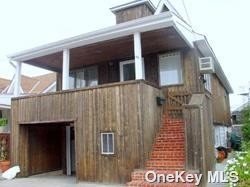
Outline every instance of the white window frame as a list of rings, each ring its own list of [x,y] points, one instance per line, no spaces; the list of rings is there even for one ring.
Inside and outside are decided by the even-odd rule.
[[[212,75],[210,74],[204,74],[204,79],[206,82],[205,81],[204,86],[207,91],[211,93],[212,91]]]
[[[162,86],[167,86],[178,85],[182,85],[184,83],[183,80],[183,67],[182,56],[180,51],[175,51],[177,52],[166,53],[158,55],[159,66],[158,70],[159,68],[159,85]],[[161,59],[165,57],[166,56],[171,56],[173,55],[178,55],[180,58],[180,67],[181,67],[180,71],[181,75],[180,73],[180,79],[179,83],[171,84],[161,84],[161,69],[160,67]]]
[[[103,132],[105,133],[101,133],[101,154],[106,155],[113,155],[115,151],[115,149],[114,145],[115,147],[114,142],[114,133],[112,132]],[[112,140],[113,147],[113,151],[110,151],[109,148],[109,141],[107,138],[107,147],[108,151],[106,152],[104,152],[103,147],[104,146],[103,141],[103,136],[106,135],[107,135],[108,138],[110,134],[111,136],[112,134],[112,138],[113,142]]]
[[[83,74],[87,73],[85,71],[89,68],[96,68],[97,70],[97,84],[96,86],[100,85],[99,84],[98,70],[98,66],[94,65],[92,66],[83,67],[83,68],[71,71],[70,74],[73,74],[73,78],[72,76],[74,83],[72,84],[74,84],[73,88],[71,86],[70,89],[78,89],[77,88],[77,73],[82,72],[83,72]],[[84,82],[84,86],[83,86],[79,88],[93,87],[91,86],[86,86],[87,83],[85,79]]]
[[[120,63],[120,81],[122,81],[123,83],[124,79],[123,70],[123,66],[127,64],[135,64],[135,60],[133,59],[134,60],[130,60],[122,61]],[[144,58],[142,58],[143,68],[142,72],[143,74],[143,79],[145,79],[145,71]]]

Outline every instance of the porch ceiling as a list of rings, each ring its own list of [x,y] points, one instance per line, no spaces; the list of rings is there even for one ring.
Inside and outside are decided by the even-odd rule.
[[[134,52],[133,35],[123,37],[88,45],[70,49],[70,69],[75,69],[94,64],[111,61],[124,59],[133,58]],[[143,56],[148,54],[167,51],[176,49],[180,48],[189,47],[186,43],[177,32],[173,27],[170,27],[161,29],[142,33],[141,37],[142,39],[142,50]],[[62,66],[62,52],[56,53],[24,61],[25,63],[40,67],[46,69],[54,71],[61,72]]]

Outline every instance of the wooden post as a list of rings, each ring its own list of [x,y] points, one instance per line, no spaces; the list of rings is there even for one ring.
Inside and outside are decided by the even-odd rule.
[[[139,32],[135,33],[134,34],[134,48],[135,64],[135,74],[136,74],[135,76],[136,80],[144,79],[144,71],[143,73],[144,68],[143,68],[144,66],[142,57],[141,40],[141,36]]]
[[[21,79],[21,72],[22,64],[21,62],[17,62],[16,65],[15,79],[14,90],[14,96],[16,97],[20,95]]]
[[[63,59],[62,76],[62,90],[66,90],[69,89],[69,72],[70,58],[70,54],[69,49],[64,49],[63,52]],[[66,126],[66,173],[67,175],[71,175],[71,144],[70,130],[70,126]]]

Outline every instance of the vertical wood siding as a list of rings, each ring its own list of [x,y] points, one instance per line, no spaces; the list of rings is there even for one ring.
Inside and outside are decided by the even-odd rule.
[[[185,105],[184,112],[185,126],[186,146],[186,170],[191,170],[196,171],[203,174],[202,186],[206,186],[207,180],[207,172],[212,171],[215,164],[214,143],[213,123],[212,108],[212,103],[211,99],[209,95],[201,94],[194,94],[191,99],[190,103],[187,105]]]
[[[140,6],[135,6],[135,7],[124,10],[122,10],[116,13],[116,22],[117,24],[125,22],[136,19],[147,16],[153,15],[152,11],[145,5],[138,5]]]
[[[83,181],[115,182],[119,182],[123,183],[130,180],[130,175],[133,169],[144,167],[145,160],[147,159],[156,133],[159,128],[161,116],[161,107],[156,105],[156,97],[162,93],[156,88],[151,86],[143,81],[132,81],[125,83],[118,83],[92,88],[73,91],[67,91],[17,99],[12,100],[12,124],[13,122],[11,140],[12,156],[11,160],[13,165],[18,163],[21,167],[21,176],[29,176],[29,165],[28,142],[35,146],[36,142],[32,142],[28,141],[28,135],[29,131],[20,124],[27,124],[36,122],[53,121],[74,120],[76,156],[76,171],[77,179]],[[100,132],[115,132],[115,154],[110,156],[101,155]]]
[[[214,123],[217,123],[227,125],[231,124],[230,105],[229,99],[229,95],[224,88],[221,83],[216,76],[217,75],[212,75],[211,79],[212,85],[212,103],[213,109]]]

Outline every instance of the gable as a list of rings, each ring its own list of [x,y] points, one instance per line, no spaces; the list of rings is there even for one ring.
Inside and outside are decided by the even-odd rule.
[[[185,5],[184,5],[182,0],[161,0],[159,3],[155,12],[155,15],[157,15],[161,13],[170,11],[170,12],[174,13],[174,14],[185,22],[188,23],[189,19],[188,18],[187,11],[185,9]],[[178,12],[177,10],[178,8]]]

